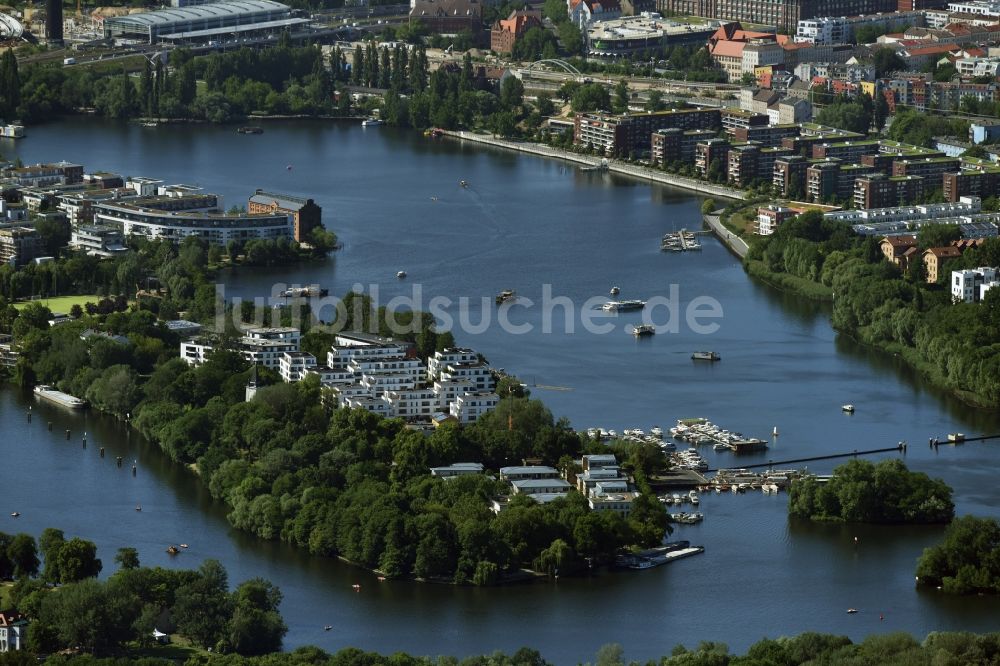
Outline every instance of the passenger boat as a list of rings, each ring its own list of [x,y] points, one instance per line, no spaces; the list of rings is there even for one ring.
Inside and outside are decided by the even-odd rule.
[[[363,120],[361,124],[364,127],[379,126],[384,124],[382,120],[375,118],[368,118]]]
[[[516,291],[507,289],[500,292],[495,298],[496,305],[500,305],[506,302],[516,300]]]
[[[692,353],[692,360],[698,360],[717,361],[722,360],[720,356],[717,352],[711,351],[700,351]]]
[[[853,405],[854,404],[846,404],[842,406],[842,411],[846,413],[854,413],[855,409]]]
[[[637,299],[632,300],[616,301],[607,301],[602,307],[603,310],[610,312],[619,312],[639,310],[643,309],[647,302]]]
[[[280,292],[280,296],[288,298],[301,298],[313,296],[325,296],[329,294],[328,289],[315,286],[310,287],[294,287],[286,289]]]
[[[635,337],[651,336],[656,332],[654,324],[641,324],[639,325],[633,325],[631,332]]]
[[[81,409],[87,406],[87,401],[75,397],[66,393],[59,391],[48,385],[38,385],[33,389],[34,394],[39,397],[59,405],[73,409]]]
[[[237,128],[237,133],[242,134],[263,134],[263,128],[256,126],[245,126]]]

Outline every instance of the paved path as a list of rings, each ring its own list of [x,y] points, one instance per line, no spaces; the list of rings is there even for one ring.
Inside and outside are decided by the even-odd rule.
[[[743,239],[729,231],[721,222],[719,210],[712,214],[707,214],[703,216],[704,221],[727,246],[738,256],[742,259],[745,258],[749,248],[747,244]]]

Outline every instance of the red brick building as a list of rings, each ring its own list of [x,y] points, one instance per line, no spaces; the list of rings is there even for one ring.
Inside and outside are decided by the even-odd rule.
[[[532,27],[541,27],[541,13],[537,10],[521,10],[512,12],[507,19],[498,20],[492,27],[491,32],[490,48],[495,52],[503,54],[511,53],[516,42]]]
[[[287,195],[270,193],[257,188],[254,195],[249,198],[247,211],[251,214],[266,214],[285,213],[292,217],[294,229],[294,240],[300,242],[307,241],[313,229],[322,226],[322,209],[311,200]]]
[[[409,15],[410,24],[420,21],[431,33],[454,34],[467,30],[476,35],[481,34],[482,24],[482,4],[477,0],[415,0]]]

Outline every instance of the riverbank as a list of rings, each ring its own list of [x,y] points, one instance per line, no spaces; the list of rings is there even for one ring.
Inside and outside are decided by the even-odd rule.
[[[607,171],[689,190],[715,197],[742,200],[746,198],[746,192],[697,180],[674,175],[645,167],[626,163],[616,160],[583,155],[541,144],[503,139],[494,136],[465,131],[442,130],[440,135],[548,158],[559,159],[583,165],[593,169],[606,169]]]

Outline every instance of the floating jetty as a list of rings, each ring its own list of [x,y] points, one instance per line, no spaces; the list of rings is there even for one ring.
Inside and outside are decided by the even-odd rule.
[[[688,540],[665,544],[664,546],[618,556],[615,563],[618,567],[636,570],[648,569],[666,564],[670,562],[704,552],[704,546],[691,546]]]
[[[701,250],[702,248],[694,233],[683,229],[678,232],[673,232],[665,234],[662,238],[661,245],[661,251],[680,252]]]
[[[72,409],[81,409],[87,406],[87,402],[69,394],[59,391],[48,385],[38,385],[33,389],[34,394],[40,398],[44,399],[64,407]]]

